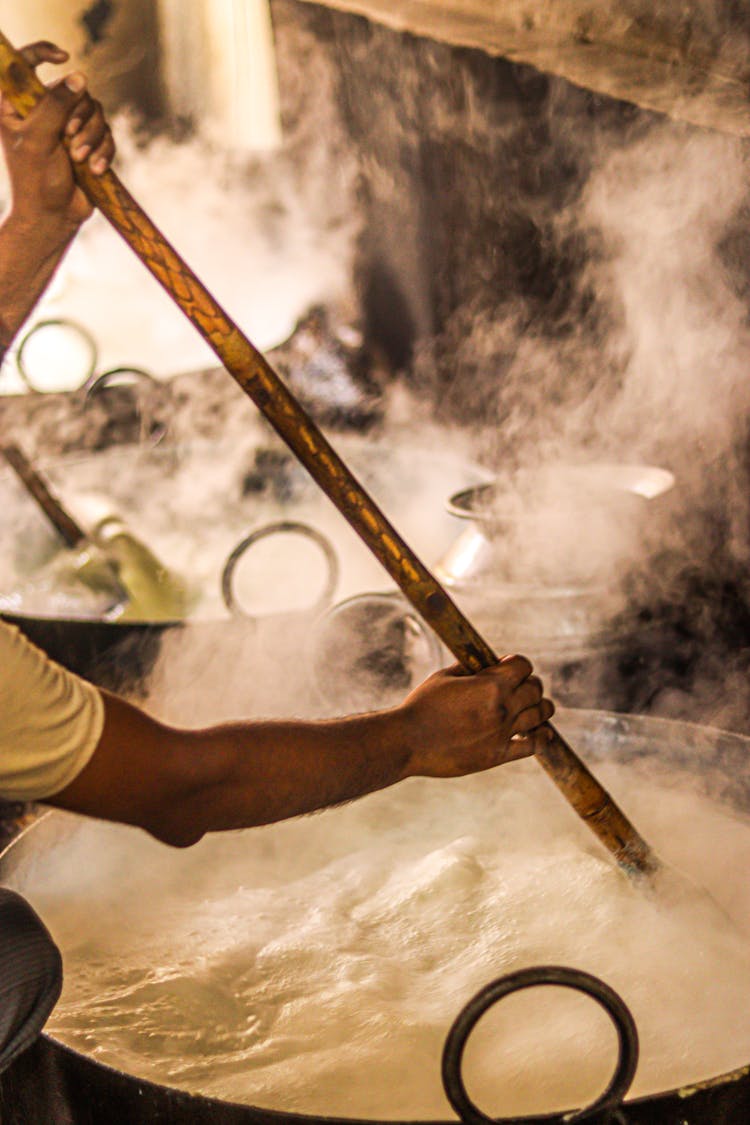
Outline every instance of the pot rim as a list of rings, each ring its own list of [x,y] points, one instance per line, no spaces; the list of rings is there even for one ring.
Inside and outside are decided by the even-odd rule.
[[[671,490],[675,484],[674,474],[666,468],[642,463],[630,462],[594,461],[586,463],[562,463],[558,466],[551,465],[546,468],[570,479],[573,484],[594,486],[602,495],[619,495],[638,497],[646,501],[655,499]],[[473,520],[479,523],[495,523],[506,519],[491,508],[491,501],[498,490],[500,478],[496,476],[491,480],[464,488],[451,495],[447,503],[447,511],[456,518]],[[586,510],[583,504],[581,510]]]

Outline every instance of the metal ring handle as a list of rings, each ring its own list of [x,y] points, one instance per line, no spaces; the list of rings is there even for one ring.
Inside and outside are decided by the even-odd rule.
[[[46,393],[35,385],[27,369],[25,355],[27,347],[37,333],[48,328],[60,327],[73,330],[89,349],[90,356],[86,372],[74,389],[81,389],[90,380],[96,368],[98,356],[98,349],[96,341],[92,334],[82,325],[77,322],[67,318],[54,318],[42,320],[33,325],[24,335],[19,344],[16,354],[16,366],[21,377],[30,390],[39,393]]]
[[[614,1073],[607,1087],[595,1102],[579,1111],[562,1115],[558,1120],[571,1123],[587,1120],[600,1111],[618,1109],[633,1081],[638,1059],[638,1039],[636,1026],[631,1013],[617,993],[597,977],[579,970],[562,966],[542,966],[510,973],[490,983],[473,997],[458,1015],[447,1036],[442,1057],[442,1081],[448,1100],[465,1125],[495,1125],[502,1119],[490,1118],[479,1109],[467,1094],[461,1071],[463,1054],[468,1037],[482,1015],[498,1001],[516,991],[541,985],[556,985],[580,991],[596,1000],[611,1018],[618,1035],[618,1058]]]
[[[392,691],[399,701],[410,688],[406,683],[390,690],[387,685],[389,640],[382,631],[383,614],[410,624],[414,635],[425,644],[426,652],[418,677],[423,678],[441,667],[444,662],[440,642],[436,635],[424,622],[399,590],[362,592],[348,597],[329,607],[313,625],[306,648],[311,686],[319,699],[329,707],[340,704],[342,685],[338,675],[345,669],[346,691],[353,692],[356,700],[347,704],[358,710],[371,710],[387,705],[379,693]],[[387,658],[377,674],[369,662],[380,653]],[[361,634],[362,644],[358,645],[362,619],[367,619],[366,632]],[[384,677],[378,686],[369,679],[370,675]],[[368,668],[364,683],[361,678],[362,663]],[[341,655],[345,655],[344,668],[338,664]],[[410,687],[417,686],[414,678]]]
[[[122,383],[146,381],[153,384],[158,382],[152,373],[145,369],[133,366],[119,366],[96,375],[92,374],[88,377],[83,386],[86,399],[111,385],[118,385]],[[130,379],[124,378],[128,376],[132,377]]]
[[[83,384],[84,398],[84,408],[88,406],[93,397],[112,386],[148,384],[153,386],[161,384],[151,372],[145,369],[133,366],[119,366],[98,374],[92,373]],[[140,443],[154,447],[162,441],[167,431],[166,425],[160,424],[153,428],[142,407],[141,401],[136,401]]]
[[[241,606],[235,596],[233,589],[233,580],[236,568],[241,558],[249,548],[261,540],[277,534],[291,533],[301,535],[309,539],[319,547],[325,559],[327,566],[326,584],[319,598],[307,609],[302,612],[318,613],[330,603],[339,579],[340,568],[337,554],[327,537],[310,525],[298,521],[284,520],[267,524],[255,530],[242,539],[228,556],[222,572],[221,585],[222,596],[225,604],[232,614],[253,619],[253,615],[246,612]]]

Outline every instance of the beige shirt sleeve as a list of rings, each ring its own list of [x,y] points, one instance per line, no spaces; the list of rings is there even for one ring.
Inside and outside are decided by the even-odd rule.
[[[57,793],[73,780],[89,761],[102,733],[104,718],[104,705],[99,690],[53,661],[25,638],[15,626],[0,620],[0,797],[9,800],[42,800]]]

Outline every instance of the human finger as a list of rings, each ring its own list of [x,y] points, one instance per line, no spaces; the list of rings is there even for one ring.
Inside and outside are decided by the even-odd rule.
[[[67,60],[69,56],[67,52],[48,41],[38,41],[21,48],[20,53],[26,62],[33,68],[45,62],[59,64]],[[10,124],[14,119],[20,121],[20,117],[14,108],[8,96],[0,96],[0,115],[4,125]]]
[[[64,131],[67,137],[73,137],[81,131],[96,113],[98,103],[85,92],[71,109]]]
[[[474,675],[492,677],[500,675],[513,686],[519,684],[529,676],[533,669],[532,665],[526,657],[518,655],[505,655],[496,663],[475,672],[456,662],[441,669],[439,675],[461,678]]]
[[[532,665],[526,657],[518,655],[508,655],[500,659],[497,664],[486,671],[492,671],[497,675],[501,676],[504,681],[509,684],[511,688],[516,688],[532,674]]]
[[[517,687],[513,691],[509,702],[511,707],[518,711],[520,711],[539,702],[543,694],[543,688],[540,678],[534,675],[530,675]]]
[[[553,730],[545,723],[528,732],[515,734],[508,742],[503,762],[508,762],[530,757],[542,751],[547,747],[553,736]]]
[[[80,162],[88,158],[94,171],[104,170],[113,159],[115,148],[111,132],[105,120],[102,107],[91,99],[86,99],[86,105],[77,107],[71,119],[74,123],[74,131],[70,141],[70,155],[75,161]],[[85,117],[79,116],[80,109],[85,109]]]
[[[102,142],[92,153],[89,159],[89,165],[94,174],[99,175],[103,174],[109,167],[114,157],[116,149],[114,140],[110,129],[107,127],[106,133]]]
[[[46,62],[57,64],[64,62],[69,58],[69,53],[50,41],[37,41],[20,49],[20,53],[28,64],[34,67]]]
[[[536,703],[523,709],[515,716],[513,734],[525,734],[534,730],[551,719],[555,710],[554,703],[547,698],[543,698]]]

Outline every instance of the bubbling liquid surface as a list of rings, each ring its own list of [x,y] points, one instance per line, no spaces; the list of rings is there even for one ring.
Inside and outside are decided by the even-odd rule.
[[[676,906],[635,888],[618,872],[533,762],[518,762],[481,776],[449,781],[416,779],[343,808],[261,829],[208,838],[188,852],[170,851],[134,830],[82,821],[28,894],[63,948],[66,975],[63,996],[47,1028],[54,1036],[110,1065],[148,1079],[200,1093],[286,1111],[386,1119],[453,1117],[440,1084],[440,1056],[447,1029],[476,990],[506,971],[549,962],[595,972],[619,992],[634,1014],[640,1034],[641,1059],[632,1094],[646,1094],[726,1071],[750,1059],[750,954],[746,937],[690,894]],[[615,1062],[615,1036],[607,1017],[590,1001],[566,990],[543,988],[511,997],[482,1018],[467,1047],[464,1071],[468,1091],[485,1112],[498,1115],[553,1111],[590,1102],[606,1084]],[[746,933],[750,932],[750,823],[709,799],[645,780],[629,767],[606,765],[597,771],[661,856],[710,890]]]

